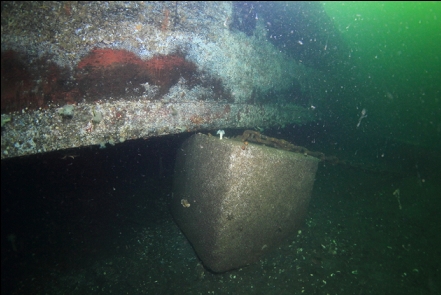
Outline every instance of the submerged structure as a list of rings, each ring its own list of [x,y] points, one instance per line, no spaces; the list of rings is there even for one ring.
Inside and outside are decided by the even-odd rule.
[[[172,213],[177,223],[192,244],[196,252],[205,265],[214,272],[223,272],[245,266],[259,260],[261,256],[277,247],[300,227],[306,214],[313,186],[319,159],[305,154],[276,149],[276,148],[200,134],[196,134],[184,142],[178,153],[174,177],[173,198],[171,204]]]
[[[116,144],[127,140],[202,130],[225,128],[250,128],[301,124],[318,119],[313,106],[321,103],[329,82],[320,71],[336,58],[330,46],[336,39],[330,23],[317,4],[302,3],[286,7],[282,4],[267,4],[252,2],[174,2],[2,2],[1,67],[1,106],[2,120],[1,159],[91,145]],[[272,19],[271,12],[279,12],[278,17],[292,18],[290,26]],[[289,48],[292,54],[287,54],[282,48]]]

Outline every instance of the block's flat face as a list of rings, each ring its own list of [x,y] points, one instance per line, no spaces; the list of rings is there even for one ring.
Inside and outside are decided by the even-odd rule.
[[[185,141],[179,152],[176,163],[172,205],[172,212],[178,224],[193,246],[198,255],[206,266],[217,273],[247,265],[256,261],[267,251],[279,245],[284,238],[295,231],[304,218],[308,205],[319,159],[268,147],[249,144],[244,150],[241,142],[198,134]]]

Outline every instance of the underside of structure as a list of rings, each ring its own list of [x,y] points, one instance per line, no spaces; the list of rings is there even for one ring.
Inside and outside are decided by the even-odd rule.
[[[319,7],[312,3],[292,5],[284,15],[293,18],[290,28],[280,26],[268,13],[269,9],[258,2],[172,2],[2,2],[1,61],[1,110],[2,116],[1,159],[91,145],[116,144],[127,140],[196,131],[229,128],[261,128],[291,124],[303,124],[319,118],[314,109],[323,99],[330,81],[321,72],[336,57],[328,43],[336,42],[329,22],[319,20],[326,19]],[[269,7],[283,12],[283,3]],[[285,53],[285,47],[295,54]]]

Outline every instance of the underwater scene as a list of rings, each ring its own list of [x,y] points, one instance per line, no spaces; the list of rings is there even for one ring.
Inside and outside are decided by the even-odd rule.
[[[386,294],[441,295],[441,26],[441,2],[266,2],[248,1],[226,2],[137,1],[119,2],[16,2],[2,1],[1,75],[1,294],[330,294],[341,295]]]

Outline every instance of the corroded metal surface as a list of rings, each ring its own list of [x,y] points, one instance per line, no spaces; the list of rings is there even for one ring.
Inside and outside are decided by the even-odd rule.
[[[181,102],[177,103],[145,100],[130,101],[126,100],[117,100],[94,104],[80,103],[74,107],[72,116],[63,115],[63,108],[45,110],[27,111],[14,115],[11,122],[4,125],[2,135],[2,158],[32,154],[81,146],[115,144],[126,140],[195,131],[203,129],[228,128],[244,128],[248,126],[257,126],[262,127],[282,125],[295,121],[300,123],[310,121],[312,117],[311,113],[296,105],[259,105],[218,103],[214,102],[196,101]]]
[[[228,2],[2,2],[1,62],[2,78],[1,96],[2,126],[1,157],[5,158],[82,146],[122,142],[129,139],[149,137],[204,129],[265,127],[293,123],[301,124],[315,119],[311,112],[312,102],[316,105],[325,92],[327,83],[322,74],[285,55],[267,40],[268,22],[256,19],[249,31],[244,32],[237,28],[237,21],[247,9],[234,12],[234,5]]]

